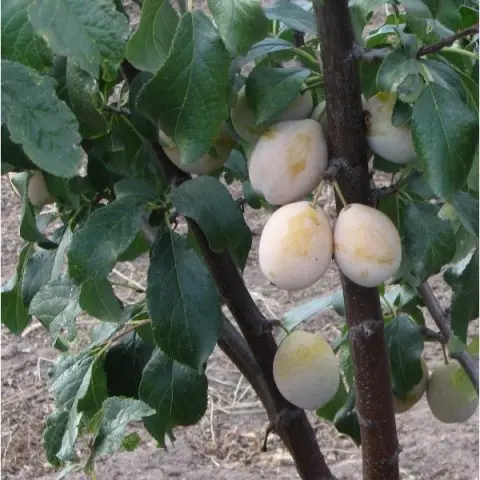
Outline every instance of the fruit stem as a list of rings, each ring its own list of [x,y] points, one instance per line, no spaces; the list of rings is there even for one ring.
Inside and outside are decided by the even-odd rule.
[[[345,198],[337,181],[333,181],[332,184],[334,189],[341,201],[343,205],[343,207],[345,207],[349,204],[348,203]]]
[[[324,181],[322,180],[316,188],[314,192],[312,203],[313,208],[316,208],[317,204],[323,189],[324,185]]]
[[[445,344],[441,344],[443,356],[444,358],[444,362],[446,365],[449,364],[448,355],[447,356],[446,346]]]

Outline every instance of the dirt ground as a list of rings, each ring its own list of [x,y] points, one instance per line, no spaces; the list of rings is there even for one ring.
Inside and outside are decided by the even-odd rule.
[[[261,453],[261,446],[268,421],[259,401],[248,384],[217,347],[210,360],[207,372],[209,380],[209,403],[206,415],[195,427],[175,429],[177,441],[166,450],[158,449],[150,437],[140,429],[142,444],[132,453],[121,451],[112,457],[99,460],[96,471],[98,480],[161,480],[168,479],[209,480],[292,479],[299,478],[287,451],[277,437],[270,435],[267,452]],[[50,340],[38,323],[32,323],[20,338],[14,336],[1,326],[1,463],[2,479],[28,480],[32,479],[53,480],[56,475],[52,467],[47,464],[43,454],[42,433],[45,419],[53,410],[52,398],[47,388],[47,371],[58,353],[51,347]],[[438,422],[429,411],[424,397],[413,409],[396,418],[400,442],[403,448],[400,458],[402,480],[472,480],[479,477],[478,411],[465,425],[446,425]],[[338,276],[333,265],[324,277],[312,287],[294,294],[288,294],[271,286],[258,270],[257,255],[259,238],[257,234],[245,272],[245,282],[258,305],[273,317],[278,317],[299,303],[339,288]],[[320,446],[334,474],[340,479],[361,480],[361,453],[349,438],[338,434],[331,425],[310,415]],[[1,179],[1,267],[2,285],[13,274],[21,246],[18,240],[20,209],[19,201],[13,194],[5,177]],[[341,319],[334,314],[322,314],[308,321],[308,329],[320,331],[332,340],[341,329]],[[145,256],[135,262],[118,265],[116,275],[145,285],[147,260]],[[246,208],[246,220],[254,232],[259,234],[267,219],[267,214]],[[442,362],[442,352],[429,344],[424,352],[430,370]],[[79,344],[84,340],[95,323],[92,319],[81,317],[78,322]],[[444,307],[449,303],[448,291],[439,276],[432,284]],[[85,475],[75,474],[66,478],[85,480]],[[478,322],[471,326],[471,333],[478,332]],[[333,209],[327,197],[327,211]]]

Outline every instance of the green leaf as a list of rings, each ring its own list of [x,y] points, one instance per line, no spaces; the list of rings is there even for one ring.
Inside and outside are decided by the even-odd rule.
[[[464,104],[458,101],[458,97],[440,85],[431,83],[421,94],[414,106],[412,118],[412,136],[416,151],[425,171],[426,180],[436,195],[448,201],[465,182],[472,166],[473,156],[478,140],[478,122],[474,113]]]
[[[336,414],[333,421],[337,431],[350,437],[358,447],[361,443],[360,430],[360,426],[357,415],[355,405],[355,388],[350,388],[345,404],[343,406]]]
[[[96,146],[100,152],[102,160],[108,171],[129,179],[139,179],[155,187],[163,188],[164,183],[159,167],[157,158],[150,142],[139,135],[134,126],[126,116],[122,115],[115,115],[111,124],[112,131],[108,136],[97,140]],[[97,158],[88,165],[99,163]],[[94,177],[99,176],[95,171]]]
[[[246,53],[251,45],[256,42],[265,38],[268,34],[268,21],[262,9],[260,0],[208,0],[208,5],[221,36],[228,50],[233,54],[242,55]]]
[[[117,262],[125,262],[132,261],[136,259],[140,256],[148,252],[151,247],[150,243],[144,233],[141,230],[137,235],[133,241],[125,251],[117,257]]]
[[[465,370],[459,365],[457,369],[451,378],[454,388],[462,392],[464,396],[468,401],[472,401],[478,398],[478,395],[475,388]]]
[[[93,445],[93,452],[95,456],[102,455],[112,455],[121,447],[125,434],[125,428],[131,422],[137,421],[155,414],[155,410],[151,408],[142,401],[128,398],[110,397],[105,400],[103,404],[103,414],[98,433],[95,437]]]
[[[474,356],[478,357],[480,352],[479,345],[480,347],[480,340],[478,335],[476,335],[471,341],[468,345],[467,348],[468,352],[473,356]]]
[[[452,203],[461,222],[465,229],[478,239],[479,233],[479,201],[475,198],[467,193],[463,192],[457,192],[452,199]]]
[[[349,342],[344,342],[346,343],[341,344],[338,351],[340,368],[343,373],[345,377],[346,382],[350,389],[354,386],[354,377],[355,375],[353,362],[350,349]]]
[[[94,278],[85,280],[82,284],[79,299],[79,305],[88,314],[103,321],[119,322],[122,312],[122,304],[116,296],[111,284],[106,278]]]
[[[407,256],[412,263],[413,273],[422,280],[426,279],[437,272],[452,259],[455,252],[455,234],[452,225],[450,221],[441,220],[438,216],[438,207],[428,203],[420,204],[409,202],[406,207],[404,221],[404,245]]]
[[[33,162],[43,170],[61,177],[69,177],[74,176],[80,164],[82,156],[82,151],[79,145],[81,138],[78,132],[78,124],[75,117],[65,104],[58,99],[55,92],[55,82],[52,77],[39,75],[36,71],[18,63],[2,59],[1,65],[2,75],[1,79],[2,101],[2,121],[7,125],[12,141],[22,146],[24,151]]]
[[[119,255],[127,249],[137,236],[140,226],[141,218],[144,211],[144,206],[134,199],[127,198],[116,200],[104,207],[99,208],[90,215],[84,227],[74,233],[68,252],[69,275],[79,284],[88,278],[105,278],[114,266]]]
[[[139,392],[139,388],[143,370],[150,359],[155,348],[153,344],[143,340],[137,332],[132,332],[132,334],[123,336],[120,342],[109,348],[105,360],[105,370],[107,377],[108,390],[109,396],[121,396],[138,398]]]
[[[106,119],[99,110],[101,106],[101,98],[98,90],[99,88],[97,80],[89,74],[78,67],[70,60],[70,59],[67,61],[66,74],[66,84],[70,106],[75,114],[80,125],[80,133],[82,137],[90,139],[100,137],[106,135],[110,128]]]
[[[316,414],[320,417],[333,422],[334,419],[337,413],[343,406],[347,400],[347,392],[344,384],[341,378],[339,384],[337,391],[332,399],[325,405],[321,408],[316,410]]]
[[[74,340],[76,336],[75,318],[82,312],[79,303],[80,290],[69,278],[61,278],[50,282],[40,289],[33,298],[30,304],[29,313],[37,317],[42,324],[49,330],[54,342],[59,338],[62,333],[66,333],[66,339],[70,341]]]
[[[35,165],[31,161],[25,154],[21,146],[11,141],[10,135],[6,126],[2,124],[1,131],[1,150],[2,154],[1,169],[1,175],[14,171],[34,169]]]
[[[29,10],[30,18],[35,29],[42,37],[46,39],[51,49],[58,55],[64,55],[72,59],[74,63],[87,72],[94,78],[98,77],[100,68],[115,72],[123,58],[124,52],[124,46],[129,34],[128,19],[122,14],[116,10],[114,3],[110,0],[33,0]]]
[[[288,0],[276,0],[272,6],[264,7],[266,17],[270,20],[279,20],[289,27],[300,32],[317,34],[317,30],[315,18],[312,10],[308,11],[304,10],[303,8]]]
[[[175,360],[196,369],[200,369],[211,353],[218,339],[222,320],[219,298],[215,286],[205,265],[193,250],[189,249],[186,240],[174,232],[169,230],[159,233],[152,251],[148,272],[147,291],[147,304],[156,343],[165,353]]]
[[[384,59],[377,73],[377,86],[379,91],[388,92],[392,91],[395,86],[398,86],[405,77],[410,74],[415,74],[419,73],[421,63],[417,60],[411,58],[401,51],[395,51],[395,52],[388,54]]]
[[[45,455],[48,462],[54,466],[61,466],[61,461],[57,458],[57,453],[61,448],[63,436],[66,430],[69,417],[68,411],[56,411],[47,417],[46,424],[43,436]]]
[[[477,318],[479,314],[479,257],[478,248],[454,266],[445,271],[444,278],[447,283],[453,290],[453,294],[450,309],[450,319],[453,332],[458,337],[465,343],[467,339],[468,329],[469,322]]]
[[[181,150],[181,163],[190,163],[208,151],[220,129],[221,122],[227,118],[228,114],[227,100],[230,59],[227,51],[215,28],[205,14],[199,11],[184,14],[177,29],[169,56],[156,75],[140,92],[137,104],[138,108],[162,128]]]
[[[128,42],[126,48],[126,57],[134,67],[140,70],[156,73],[165,61],[168,55],[173,38],[179,21],[178,16],[168,0],[145,0],[142,6],[139,28],[132,36]]]
[[[47,70],[52,64],[52,58],[51,53],[44,39],[40,36],[36,34],[28,16],[28,10],[31,0],[3,0],[1,6],[1,54],[2,58],[18,62],[42,72]]]
[[[248,102],[252,109],[255,115],[257,125],[263,124],[278,115],[287,108],[298,95],[301,87],[303,83],[310,74],[310,70],[304,69],[271,68],[258,66],[249,74],[246,84],[246,93]]]
[[[21,288],[27,261],[33,252],[33,244],[28,244],[21,251],[16,269],[16,272],[6,285],[2,286],[0,295],[1,311],[1,321],[10,331],[16,335],[20,335],[30,321],[31,317],[28,311],[28,307],[24,303]]]
[[[58,409],[66,412],[68,417],[65,421],[65,413],[57,420],[55,430],[55,449],[51,448],[51,453],[61,461],[73,460],[75,456],[74,446],[79,432],[79,428],[83,418],[88,414],[92,415],[102,402],[106,394],[104,386],[104,376],[101,358],[95,358],[87,352],[82,352],[76,355],[62,355],[53,366],[51,374],[51,385],[55,395],[55,403]]]
[[[137,201],[140,203],[155,202],[158,198],[157,192],[151,185],[139,179],[131,178],[119,181],[115,184],[114,189],[115,195],[117,200],[124,199],[129,199]]]
[[[420,359],[424,348],[423,337],[421,331],[421,327],[410,319],[408,315],[400,314],[390,321],[385,327],[385,341],[389,350],[390,363],[392,378],[392,384],[396,396],[402,399],[409,393],[412,388],[420,382],[423,374]]]
[[[266,38],[251,46],[247,54],[246,55],[246,59],[250,61],[278,52],[287,50],[291,51],[295,51],[296,48],[295,45],[288,41],[277,38]]]
[[[420,61],[421,63],[427,67],[435,83],[450,91],[459,97],[462,102],[465,102],[466,96],[466,89],[460,77],[451,66],[446,63],[428,58]]]
[[[219,253],[227,249],[234,254],[235,258],[239,261],[239,265],[243,270],[252,244],[251,231],[246,223],[240,210],[228,191],[218,180],[208,176],[201,176],[195,179],[185,182],[171,191],[172,199],[175,207],[180,214],[195,221],[206,236],[209,246],[214,252]]]
[[[147,429],[160,445],[164,446],[165,435],[173,428],[178,425],[185,426],[196,424],[203,416],[207,406],[207,392],[208,382],[205,374],[178,363],[169,358],[161,351],[157,350],[144,369],[140,389],[140,398],[156,410],[156,415],[144,418],[144,423]]]
[[[290,331],[292,330],[305,321],[313,316],[332,308],[332,302],[333,294],[328,294],[308,301],[293,308],[284,314],[281,318],[281,322],[284,328]],[[277,344],[279,344],[285,338],[286,334],[283,329],[279,329],[275,337]]]
[[[24,306],[28,306],[35,295],[39,290],[51,280],[52,271],[54,267],[57,254],[57,250],[50,250],[36,249],[27,261],[24,272],[22,283],[22,294]]]

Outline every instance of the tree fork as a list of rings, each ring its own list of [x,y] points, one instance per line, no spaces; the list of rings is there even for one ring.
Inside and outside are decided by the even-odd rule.
[[[384,334],[384,327],[379,296],[376,289],[361,287],[341,275],[356,385],[356,408],[361,430],[363,466],[363,478],[367,480],[392,480],[399,479],[398,455],[399,451],[391,387],[389,360]],[[370,180],[368,168],[368,151],[364,127],[360,80],[355,57],[355,40],[347,0],[323,0],[322,6],[315,7],[321,50],[326,94],[327,134],[331,161],[339,164],[336,180],[348,203],[370,204]],[[340,198],[336,195],[337,213],[344,207]]]

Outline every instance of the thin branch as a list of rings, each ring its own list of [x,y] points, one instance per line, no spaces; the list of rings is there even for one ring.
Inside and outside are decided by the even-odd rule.
[[[443,311],[433,291],[428,282],[425,282],[417,288],[417,290],[431,316],[441,333],[446,343],[452,338],[453,334],[448,320],[445,316]],[[451,358],[456,359],[464,369],[471,381],[478,395],[479,392],[479,372],[478,365],[467,350],[460,352],[450,353]]]
[[[479,24],[475,25],[460,31],[433,44],[427,45],[419,49],[416,56],[419,58],[426,55],[436,53],[443,49],[443,48],[453,44],[455,41],[464,37],[478,33],[479,29]]]

